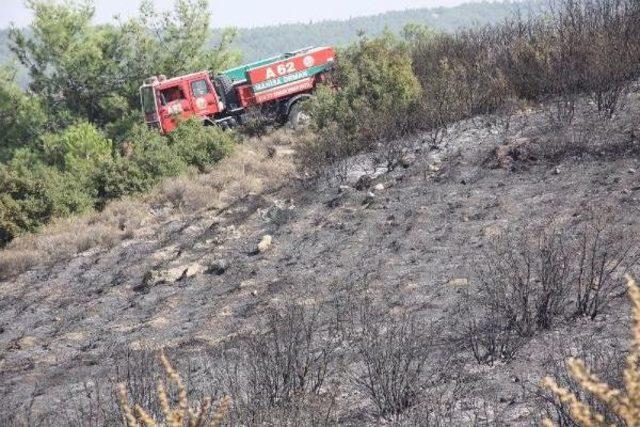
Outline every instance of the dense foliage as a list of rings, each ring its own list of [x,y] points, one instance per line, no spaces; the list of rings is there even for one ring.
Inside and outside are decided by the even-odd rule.
[[[395,123],[383,122],[385,118],[391,115],[408,113],[419,100],[421,88],[412,68],[411,50],[406,42],[400,40],[391,33],[386,33],[377,38],[369,39],[364,37],[339,53],[340,60],[333,73],[331,84],[319,90],[316,98],[309,104],[314,120],[314,125],[318,138],[302,150],[303,162],[308,167],[323,167],[326,160],[343,158],[371,148],[379,139],[379,133],[384,130],[395,134]]]
[[[147,190],[164,177],[180,174],[192,166],[201,170],[225,156],[230,150],[233,136],[218,129],[202,127],[200,123],[185,122],[172,136],[162,136],[141,127],[138,88],[144,78],[154,74],[177,74],[206,68],[216,70],[233,64],[237,57],[228,48],[232,34],[228,34],[214,49],[205,47],[209,32],[208,2],[204,0],[177,0],[173,12],[155,13],[150,1],[143,2],[138,16],[114,25],[96,26],[92,24],[94,9],[90,1],[60,3],[41,0],[31,0],[26,3],[34,14],[33,22],[27,30],[12,29],[9,34],[10,47],[20,65],[29,72],[29,92],[24,92],[18,85],[16,71],[10,68],[0,69],[0,122],[3,132],[0,150],[0,244],[6,243],[21,232],[32,231],[54,218],[101,206],[109,199]]]

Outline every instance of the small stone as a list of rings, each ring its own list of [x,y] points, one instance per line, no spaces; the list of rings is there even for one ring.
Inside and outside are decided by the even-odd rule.
[[[450,286],[464,286],[468,285],[469,281],[467,278],[453,278],[455,279],[451,279],[446,283]]]
[[[492,225],[485,228],[484,227],[483,233],[484,237],[489,238],[493,238],[501,235],[501,229],[496,226]]]
[[[636,173],[636,169],[632,168],[629,168],[628,171],[629,174],[634,174]]]
[[[142,291],[150,287],[163,283],[171,283],[195,276],[203,271],[203,267],[197,263],[193,263],[191,264],[187,264],[164,270],[150,270],[144,275],[142,283],[133,287],[132,289],[137,292]]]
[[[38,341],[35,337],[31,336],[25,336],[18,340],[17,344],[18,344],[19,349],[24,350],[31,349],[37,346],[38,345]]]
[[[631,191],[628,189],[626,188],[622,190],[621,193],[627,195],[628,193],[629,195]]]
[[[377,191],[383,191],[385,188],[384,184],[380,183],[379,183],[375,185],[374,190]]]
[[[269,249],[272,244],[272,240],[273,240],[271,235],[267,235],[263,236],[257,247],[257,251],[260,253],[264,253],[265,252]]]
[[[554,174],[557,175],[559,175],[561,172],[560,168],[558,167],[557,166],[554,170]]]
[[[353,188],[351,186],[345,185],[340,185],[339,188],[339,192],[347,192],[352,190]]]
[[[257,290],[253,290],[252,289],[251,294],[253,297],[257,297],[258,293]]]

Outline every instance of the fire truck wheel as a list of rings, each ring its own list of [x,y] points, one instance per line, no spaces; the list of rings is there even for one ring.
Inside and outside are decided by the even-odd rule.
[[[288,120],[288,126],[293,129],[299,129],[307,127],[311,123],[311,118],[307,111],[302,108],[302,103],[297,102],[289,109]]]

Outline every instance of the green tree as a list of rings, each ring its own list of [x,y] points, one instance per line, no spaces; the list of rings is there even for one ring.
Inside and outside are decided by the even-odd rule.
[[[63,171],[70,173],[79,181],[86,182],[96,170],[112,160],[112,144],[98,129],[89,123],[85,122],[67,127],[64,131],[57,134],[48,134],[42,137],[43,142],[44,158],[46,162],[54,165]]]
[[[363,126],[369,126],[371,116],[396,112],[406,110],[418,97],[421,90],[419,82],[413,72],[411,53],[408,45],[388,32],[373,40],[362,36],[359,41],[340,52],[340,61],[333,75],[338,90],[321,90],[313,105],[315,122],[318,129],[323,129],[333,123],[344,129],[349,136],[356,137],[370,132],[363,132]]]
[[[102,127],[128,117],[130,112],[139,109],[138,87],[145,77],[158,74],[171,75],[229,65],[236,57],[227,50],[233,35],[229,32],[215,48],[204,49],[208,37],[210,17],[207,0],[176,0],[174,10],[166,13],[155,12],[150,1],[143,2],[139,16],[113,25],[93,26],[94,7],[92,0],[70,1],[61,4],[43,0],[27,0],[27,6],[33,11],[34,19],[27,32],[13,28],[10,33],[11,48],[22,65],[29,69],[31,92],[44,98],[49,114],[55,118],[54,124],[64,126],[79,118]],[[122,126],[110,127],[123,132]]]
[[[14,150],[31,144],[41,130],[46,120],[39,98],[27,95],[15,83],[15,71],[7,67],[0,67],[0,126],[2,133],[0,140],[0,162],[4,163],[11,158]]]
[[[236,32],[233,28],[222,31],[216,44],[206,47],[210,37],[209,23],[211,19],[211,15],[208,10],[209,0],[176,0],[173,11],[161,13],[156,11],[151,0],[144,0],[141,5],[139,18],[129,21],[126,26],[129,34],[133,34],[138,43],[142,42],[145,52],[141,52],[155,68],[151,73],[162,74],[172,76],[203,69],[208,69],[215,73],[226,67],[236,63],[239,59],[239,53],[228,50],[235,37]]]
[[[412,23],[408,23],[402,28],[401,34],[402,38],[411,45],[415,45],[431,38],[435,33],[432,29],[427,26],[423,24]]]

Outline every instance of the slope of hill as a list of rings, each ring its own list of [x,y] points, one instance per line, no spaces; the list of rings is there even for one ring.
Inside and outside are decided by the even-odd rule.
[[[360,32],[374,37],[386,29],[398,34],[407,23],[422,24],[439,31],[453,31],[464,27],[497,23],[512,15],[522,7],[522,3],[504,2],[480,2],[465,4],[454,7],[425,8],[401,11],[394,11],[372,16],[352,18],[344,21],[340,20],[271,26],[248,29],[240,29],[234,47],[242,52],[244,59],[248,61],[306,46],[330,45],[341,46],[355,40]]]
[[[560,371],[565,356],[589,354],[608,379],[626,341],[627,309],[621,299],[596,322],[568,320],[520,344],[516,356],[486,366],[475,362],[468,344],[455,338],[459,326],[469,320],[460,309],[464,295],[478,284],[472,261],[506,229],[553,220],[579,221],[592,206],[615,206],[619,221],[631,235],[639,228],[637,174],[640,164],[636,155],[608,156],[611,152],[626,153],[638,143],[634,125],[640,105],[636,94],[631,94],[626,109],[612,122],[595,128],[608,136],[591,138],[578,155],[558,148],[563,138],[544,111],[528,112],[509,118],[474,119],[456,124],[441,143],[434,144],[427,134],[406,142],[412,152],[405,168],[376,176],[371,183],[358,178],[367,167],[368,156],[351,159],[351,186],[339,189],[311,189],[297,184],[291,170],[262,192],[259,185],[223,206],[195,210],[181,202],[148,205],[149,216],[125,240],[111,247],[97,248],[0,282],[0,420],[10,426],[14,416],[28,409],[30,420],[47,425],[73,424],[74,418],[97,426],[119,422],[111,397],[114,381],[123,380],[145,393],[146,378],[154,376],[150,355],[144,351],[167,346],[182,372],[188,371],[190,393],[198,396],[227,389],[234,364],[242,361],[237,352],[254,351],[249,359],[272,366],[260,348],[244,346],[275,310],[294,300],[306,307],[332,307],[338,310],[339,330],[362,320],[364,300],[391,310],[396,316],[410,312],[424,322],[434,322],[429,366],[437,383],[422,391],[424,400],[405,425],[427,425],[425,420],[449,420],[446,424],[531,425],[544,403],[538,384],[543,375]],[[340,364],[331,367],[321,394],[335,400],[305,407],[270,414],[266,425],[308,424],[327,408],[333,424],[379,425],[374,404],[350,374],[362,369],[348,348],[354,344],[346,333],[330,339]],[[275,150],[266,150],[248,166],[232,166],[240,179],[261,178],[273,165],[273,158],[286,162],[290,146],[275,146]],[[576,119],[576,133],[599,122],[592,113],[581,111]],[[274,237],[271,247],[256,250],[256,244],[266,235]],[[203,185],[217,185],[212,177],[202,178]],[[237,402],[235,412],[252,402]],[[556,152],[535,151],[536,144]],[[134,399],[148,399],[150,394],[139,394]],[[321,319],[331,325],[335,316]]]

